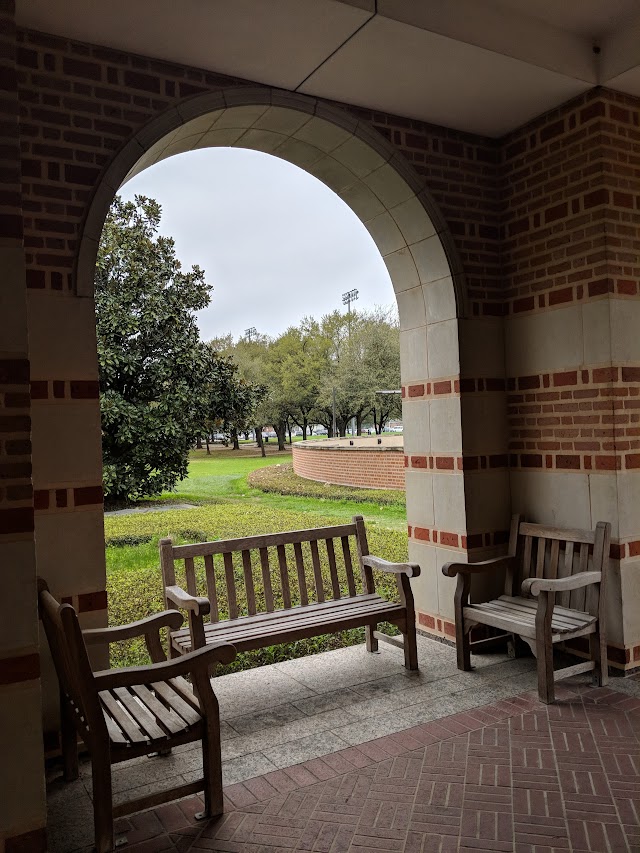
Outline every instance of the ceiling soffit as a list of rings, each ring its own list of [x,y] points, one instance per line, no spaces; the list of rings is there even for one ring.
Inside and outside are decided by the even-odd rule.
[[[109,0],[15,0],[18,25],[66,37],[201,68],[244,79],[497,137],[597,84],[640,96],[640,3],[636,0],[535,0],[428,0],[283,0],[199,0]]]

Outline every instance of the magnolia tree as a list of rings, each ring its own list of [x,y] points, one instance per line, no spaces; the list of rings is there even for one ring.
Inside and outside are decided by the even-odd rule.
[[[199,266],[184,271],[175,254],[174,240],[158,234],[162,208],[157,202],[137,195],[134,202],[124,202],[117,196],[108,215],[100,241],[95,278],[97,332],[102,421],[103,478],[106,501],[133,499],[172,489],[187,473],[188,453],[195,440],[212,421],[238,415],[236,410],[254,403],[234,363],[201,341],[194,314],[208,305],[212,289]]]

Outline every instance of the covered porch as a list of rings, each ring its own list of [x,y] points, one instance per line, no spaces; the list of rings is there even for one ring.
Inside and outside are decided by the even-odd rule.
[[[200,798],[185,799],[120,820],[117,825],[132,853],[201,850],[236,851],[338,851],[356,853],[372,850],[413,852],[471,850],[633,850],[640,840],[637,804],[640,751],[640,682],[635,678],[614,680],[610,688],[591,688],[589,678],[579,675],[559,686],[556,706],[544,706],[538,701],[533,657],[510,659],[499,650],[474,657],[475,672],[458,671],[453,648],[419,636],[420,673],[406,672],[401,652],[386,644],[377,655],[356,646],[216,678],[213,683],[221,705],[225,814],[222,819],[199,823],[193,816],[202,807]],[[48,778],[48,822],[51,853],[85,853],[93,848],[90,764],[84,760],[78,781],[65,784],[58,765],[50,766]],[[201,763],[199,744],[176,748],[171,756],[137,759],[114,771],[114,801],[156,791],[197,777]]]
[[[508,809],[560,827],[555,848],[524,835],[501,841],[502,800],[493,798],[494,849],[631,849],[637,842],[638,719],[634,719],[640,651],[640,280],[638,231],[640,202],[640,23],[636,1],[541,3],[537,18],[525,0],[468,0],[422,5],[398,0],[230,2],[162,4],[60,0],[0,0],[0,564],[3,584],[0,608],[0,849],[7,853],[81,850],[89,844],[88,792],[84,780],[64,789],[48,778],[50,817],[46,817],[44,757],[58,748],[57,685],[37,615],[36,576],[79,612],[83,628],[105,626],[109,620],[105,560],[99,391],[93,290],[96,250],[108,206],[126,177],[172,155],[211,145],[236,145],[280,156],[324,181],[361,219],[390,271],[400,315],[409,558],[422,568],[414,586],[418,626],[439,640],[453,638],[453,580],[440,571],[452,559],[474,563],[504,553],[512,511],[544,524],[590,529],[601,519],[612,524],[607,657],[619,676],[608,690],[593,692],[569,681],[559,705],[543,709],[534,697],[533,661],[488,656],[474,674],[457,673],[451,647],[423,638],[418,677],[404,675],[392,649],[366,660],[356,648],[220,680],[223,703],[247,681],[264,689],[250,691],[241,715],[225,712],[224,755],[229,813],[218,829],[193,826],[183,804],[133,818],[129,844],[142,850],[187,849],[193,844],[233,850],[373,848],[366,832],[338,842],[312,800],[341,791],[378,791],[386,800],[342,794],[366,827],[403,820],[398,849],[446,853],[460,843],[486,850],[484,816],[468,829],[464,809],[487,737],[495,781],[509,765]],[[120,792],[188,774],[195,756],[188,750],[123,771]],[[447,810],[457,795],[452,833],[415,830],[407,803],[426,810],[435,790]],[[530,732],[536,772],[526,780],[513,775]],[[280,814],[280,834],[256,839],[262,815]],[[405,796],[370,779],[407,774]],[[605,816],[589,836],[593,804]],[[445,770],[437,783],[427,775],[440,759]],[[319,836],[303,835],[316,819]],[[477,600],[493,590],[476,585]]]

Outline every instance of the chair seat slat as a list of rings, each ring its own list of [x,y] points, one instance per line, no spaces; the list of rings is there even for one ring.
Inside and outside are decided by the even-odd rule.
[[[166,738],[168,734],[158,724],[154,716],[139,698],[127,688],[116,688],[113,692],[117,698],[147,737],[152,740]]]
[[[201,719],[200,714],[195,711],[175,689],[167,682],[157,682],[150,685],[153,689],[162,700],[166,702],[169,707],[184,720],[185,725],[189,726],[197,724]]]
[[[144,685],[134,685],[131,689],[136,694],[155,717],[162,727],[174,734],[176,734],[184,730],[184,721],[178,717],[171,709],[162,704],[150,690]]]
[[[133,721],[121,706],[113,695],[108,691],[101,691],[99,695],[102,704],[106,712],[122,731],[128,741],[132,743],[143,743],[148,739],[140,729],[137,723]]]

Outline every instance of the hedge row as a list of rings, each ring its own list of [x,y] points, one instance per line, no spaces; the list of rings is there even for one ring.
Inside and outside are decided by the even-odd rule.
[[[368,502],[382,505],[399,506],[404,507],[406,503],[404,491],[390,490],[367,489],[319,482],[301,477],[294,473],[292,464],[281,464],[258,469],[252,472],[248,476],[249,485],[264,492],[301,497],[321,498],[327,500],[347,500],[357,502]]]

